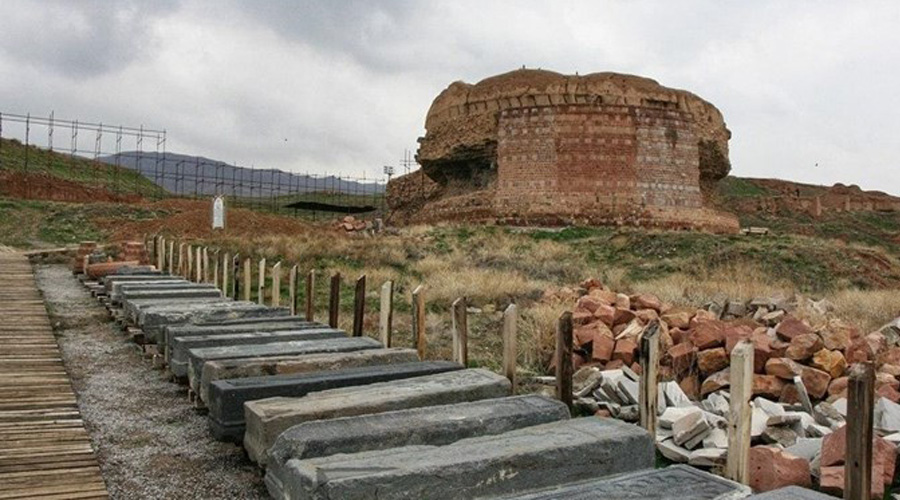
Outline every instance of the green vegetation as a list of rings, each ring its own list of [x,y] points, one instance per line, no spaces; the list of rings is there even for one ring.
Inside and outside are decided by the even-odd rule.
[[[100,218],[130,220],[156,218],[165,213],[136,206],[121,204],[77,204],[32,200],[0,198],[0,244],[21,248],[38,248],[42,247],[68,245],[87,240],[103,240],[107,234],[97,226],[96,221]]]
[[[735,198],[743,198],[763,196],[767,196],[772,194],[769,189],[752,182],[752,180],[732,176],[728,176],[718,182],[718,187],[719,195],[726,198],[732,197]]]
[[[46,174],[64,181],[69,181],[107,189],[110,193],[140,195],[145,197],[162,195],[165,191],[143,175],[123,167],[118,167],[80,157],[54,152],[34,146],[25,146],[15,139],[0,139],[0,171],[7,171],[25,174]]]

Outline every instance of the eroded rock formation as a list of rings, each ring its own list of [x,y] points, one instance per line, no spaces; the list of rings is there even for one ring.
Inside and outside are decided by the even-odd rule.
[[[648,78],[611,73],[568,76],[548,71],[523,69],[491,77],[474,84],[454,82],[435,99],[426,117],[426,136],[421,139],[417,158],[423,170],[394,180],[388,187],[388,202],[400,221],[489,220],[518,224],[625,224],[730,231],[738,229],[735,217],[703,207],[704,193],[729,172],[728,149],[729,132],[720,113],[713,105],[686,91],[667,88]]]

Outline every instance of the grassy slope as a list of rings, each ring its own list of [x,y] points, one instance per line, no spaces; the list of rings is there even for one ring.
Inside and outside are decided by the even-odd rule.
[[[32,174],[47,174],[63,180],[81,183],[95,187],[101,187],[118,194],[135,194],[143,196],[159,195],[164,191],[147,178],[131,170],[101,163],[77,156],[73,156],[50,151],[33,146],[27,148],[16,140],[0,139],[0,170],[4,170]]]

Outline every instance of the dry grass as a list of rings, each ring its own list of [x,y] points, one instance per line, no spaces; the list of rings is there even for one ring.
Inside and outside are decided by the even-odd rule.
[[[418,226],[372,237],[324,230],[289,236],[277,235],[215,242],[243,255],[265,256],[271,262],[298,263],[303,274],[310,268],[319,269],[317,300],[318,320],[325,317],[327,310],[327,275],[339,271],[343,277],[341,328],[351,329],[352,284],[361,273],[367,276],[368,289],[365,331],[374,335],[378,328],[378,290],[387,279],[395,282],[394,346],[413,346],[410,315],[410,293],[417,284],[426,284],[428,359],[449,359],[451,342],[450,303],[458,297],[467,296],[470,305],[483,310],[470,315],[470,365],[500,370],[502,311],[509,303],[519,304],[519,368],[524,373],[545,373],[554,349],[554,337],[558,315],[573,306],[573,300],[544,299],[543,291],[555,287],[575,285],[586,277],[597,276],[612,289],[626,293],[649,292],[676,306],[697,307],[712,300],[747,300],[758,297],[795,297],[802,289],[757,258],[705,259],[701,252],[726,243],[697,235],[701,251],[685,246],[696,240],[678,235],[648,233],[634,239],[640,244],[648,238],[662,243],[618,254],[614,251],[624,236],[618,235],[605,239],[589,235],[586,239],[575,241],[542,239],[528,233],[488,227]],[[862,290],[840,287],[817,294],[817,298],[828,298],[838,316],[864,330],[872,330],[900,313],[900,294],[895,290]],[[608,252],[597,259],[589,256],[592,251]],[[798,313],[810,315],[814,313],[803,309]]]

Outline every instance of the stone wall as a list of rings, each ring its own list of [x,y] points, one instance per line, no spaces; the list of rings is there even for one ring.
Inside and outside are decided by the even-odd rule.
[[[666,88],[649,79],[608,73],[569,77],[545,71],[521,70],[484,80],[475,85],[454,83],[435,100],[426,119],[427,136],[421,139],[418,158],[423,170],[391,181],[387,199],[400,221],[489,220],[518,224],[629,224],[733,232],[739,228],[735,217],[703,209],[703,183],[727,175],[727,142],[730,135],[717,109],[689,93]],[[715,160],[704,172],[703,157]],[[434,184],[423,183],[421,177],[429,178]]]

